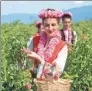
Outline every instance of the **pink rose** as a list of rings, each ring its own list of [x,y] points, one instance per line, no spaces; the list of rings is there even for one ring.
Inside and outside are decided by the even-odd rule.
[[[27,83],[25,85],[26,90],[27,89],[31,89],[32,85]]]
[[[59,75],[58,71],[56,74],[55,72],[54,79],[57,80],[58,80],[59,76]]]
[[[55,67],[56,65],[56,63],[54,63],[53,62],[52,67]]]
[[[50,70],[49,69],[45,69],[44,72],[45,74],[50,73]]]

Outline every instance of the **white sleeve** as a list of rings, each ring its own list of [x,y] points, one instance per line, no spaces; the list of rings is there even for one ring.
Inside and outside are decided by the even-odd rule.
[[[45,61],[43,60],[41,60],[41,64],[38,65],[37,74],[37,78],[40,78],[43,70],[44,68]]]
[[[31,50],[33,50],[33,37],[31,37],[27,43],[27,48]]]
[[[68,48],[66,44],[59,53],[57,57],[54,61],[55,63],[56,61],[56,63],[60,69],[61,72],[63,72],[67,58],[68,54]]]

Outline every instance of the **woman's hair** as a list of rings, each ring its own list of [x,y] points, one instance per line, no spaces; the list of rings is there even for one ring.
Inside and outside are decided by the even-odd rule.
[[[42,23],[42,21],[40,19],[39,21],[37,21],[35,26],[37,26],[35,27],[39,29]]]
[[[59,24],[60,20],[60,19],[63,13],[54,9],[52,9],[48,8],[48,9],[41,10],[39,14],[39,16],[42,20],[42,21],[46,18],[57,18]]]
[[[62,18],[63,22],[65,18],[68,18],[72,20],[72,14],[69,12],[64,12],[62,16]]]

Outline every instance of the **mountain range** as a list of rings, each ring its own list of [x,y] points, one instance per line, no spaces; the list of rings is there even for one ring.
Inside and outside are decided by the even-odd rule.
[[[1,24],[8,23],[10,23],[16,20],[20,20],[22,22],[26,24],[29,24],[34,22],[38,20],[39,20],[39,18],[37,14],[25,13],[13,13],[6,15],[2,15],[1,18]],[[90,6],[84,6],[70,9],[64,11],[68,11],[72,13],[73,17],[73,22],[76,22],[84,20],[92,19],[92,5]]]

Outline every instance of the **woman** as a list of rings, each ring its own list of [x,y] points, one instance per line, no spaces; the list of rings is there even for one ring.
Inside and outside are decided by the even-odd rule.
[[[59,78],[62,73],[64,69],[67,57],[68,51],[67,45],[66,45],[64,41],[61,41],[61,35],[59,30],[59,26],[61,15],[62,17],[62,12],[52,9],[45,9],[47,10],[42,10],[39,14],[39,16],[42,20],[43,25],[44,29],[44,30],[40,37],[39,36],[39,41],[36,42],[38,43],[35,48],[37,49],[35,51],[34,49],[34,45],[35,47],[33,40],[34,42],[34,39],[28,42],[28,49],[24,48],[23,47],[22,51],[28,54],[26,55],[31,59],[32,59],[34,66],[33,70],[36,69],[37,78],[44,78],[46,79],[49,75],[53,77],[56,81]]]

